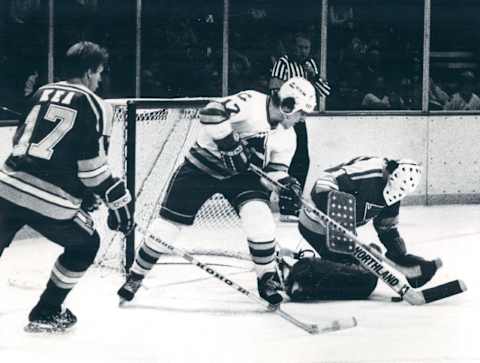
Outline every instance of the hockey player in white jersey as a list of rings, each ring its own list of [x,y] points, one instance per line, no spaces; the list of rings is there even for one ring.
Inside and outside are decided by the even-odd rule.
[[[269,186],[263,183],[258,176],[249,170],[249,164],[254,163],[287,188],[279,198],[295,199],[301,189],[297,180],[288,175],[288,169],[296,147],[296,138],[292,126],[300,120],[304,113],[313,112],[316,103],[314,87],[307,80],[300,78],[292,78],[282,86],[277,95],[271,97],[255,91],[246,91],[209,103],[200,112],[200,121],[203,126],[196,141],[187,154],[184,162],[173,175],[159,213],[159,217],[152,222],[148,231],[173,245],[182,226],[192,225],[196,214],[206,200],[216,193],[221,193],[232,205],[239,215],[248,240],[248,245],[258,278],[258,288],[260,296],[272,304],[279,304],[283,299],[277,290],[275,225],[274,219],[269,206],[270,194]],[[123,302],[132,300],[144,277],[152,268],[162,253],[162,246],[151,239],[145,239],[138,251],[126,282],[117,292]]]

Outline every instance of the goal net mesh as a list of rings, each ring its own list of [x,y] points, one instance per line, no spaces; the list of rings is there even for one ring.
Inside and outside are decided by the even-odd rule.
[[[183,101],[180,106],[177,100],[172,100],[172,108],[166,100],[142,100],[136,108],[135,117],[136,134],[134,167],[135,179],[135,221],[144,228],[148,227],[153,218],[158,216],[159,208],[166,191],[169,180],[177,167],[183,162],[185,153],[195,141],[199,128],[198,116],[200,107],[198,102]],[[193,226],[183,228],[180,238],[174,245],[196,255],[209,255],[228,256],[244,259],[248,259],[248,248],[236,212],[219,193],[206,202],[197,215]],[[126,170],[126,161],[131,151],[128,141],[127,124],[127,100],[109,100],[114,109],[114,120],[109,152],[109,159],[114,175],[127,179]],[[103,207],[95,213],[94,219],[102,239],[101,249],[97,257],[97,265],[121,270],[125,260],[125,240],[121,233],[111,232],[106,226],[107,210]],[[135,234],[135,248],[138,248],[143,236],[139,233]]]

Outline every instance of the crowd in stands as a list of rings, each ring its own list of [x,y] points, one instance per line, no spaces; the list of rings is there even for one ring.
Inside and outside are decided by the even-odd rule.
[[[388,25],[379,21],[371,21],[374,16],[361,11],[345,2],[330,6],[328,14],[327,78],[333,90],[326,103],[326,110],[420,110],[422,106],[422,71],[423,23],[419,21],[415,30],[398,21]],[[152,1],[144,0],[143,4],[142,31],[141,97],[173,97],[218,96],[222,93],[223,29],[223,1],[217,0],[189,6],[184,2],[170,0]],[[311,40],[311,56],[320,64],[321,3],[301,0],[298,12],[292,11],[291,2],[263,0],[257,1],[232,2],[229,21],[228,78],[229,93],[251,88],[267,93],[271,69],[280,56],[291,52],[296,33],[300,32],[308,34]],[[135,92],[135,2],[108,0],[64,0],[57,3],[56,13],[55,52],[61,55],[69,44],[82,39],[95,41],[110,49],[111,59],[100,93],[104,98],[133,97]],[[0,103],[16,108],[41,84],[47,81],[48,17],[48,0],[7,0],[0,3]],[[480,110],[480,82],[472,69],[459,69],[454,76],[447,79],[430,71],[429,110]]]

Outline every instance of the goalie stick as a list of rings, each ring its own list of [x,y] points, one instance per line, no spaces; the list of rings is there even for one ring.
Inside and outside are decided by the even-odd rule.
[[[316,215],[325,226],[331,225],[355,243],[354,250],[351,255],[358,260],[360,264],[383,281],[402,298],[412,305],[421,305],[443,299],[463,292],[467,290],[465,283],[461,280],[454,280],[428,289],[420,290],[415,289],[410,286],[405,276],[394,267],[382,255],[375,251],[362,241],[354,234],[321,211],[317,209],[314,205],[300,195],[298,195],[303,206]],[[273,179],[261,169],[254,165],[250,165],[251,170],[269,183],[276,189],[285,189],[285,186]]]
[[[198,267],[217,279],[223,282],[237,291],[245,295],[257,303],[261,305],[266,309],[275,313],[287,321],[304,330],[311,334],[316,334],[336,331],[355,327],[357,324],[355,317],[333,320],[323,324],[313,324],[300,321],[280,308],[264,300],[251,291],[242,287],[227,277],[205,264],[198,260],[182,249],[175,247],[149,232],[137,224],[136,229],[146,237],[151,239],[159,243],[172,253],[183,258],[192,264]]]

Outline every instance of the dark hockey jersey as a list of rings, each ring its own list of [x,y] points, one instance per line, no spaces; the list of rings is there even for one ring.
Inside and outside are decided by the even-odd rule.
[[[54,219],[70,219],[77,213],[86,189],[95,187],[112,175],[107,160],[108,139],[111,133],[113,112],[111,106],[105,102],[86,87],[66,82],[59,82],[41,87],[33,96],[30,112],[16,131],[12,152],[0,171],[0,196],[12,202]]]
[[[380,234],[397,228],[400,203],[400,201],[388,207],[382,194],[386,184],[386,180],[384,174],[388,159],[376,157],[364,157],[362,156],[328,169],[318,177],[312,189],[311,198],[315,202],[318,194],[327,190],[337,190],[351,194],[356,197],[356,226],[361,226],[373,219],[375,230]],[[301,218],[301,223],[307,224],[309,229],[319,232],[323,231],[323,226],[319,225],[314,226],[316,218],[307,211],[303,211],[309,218]]]

